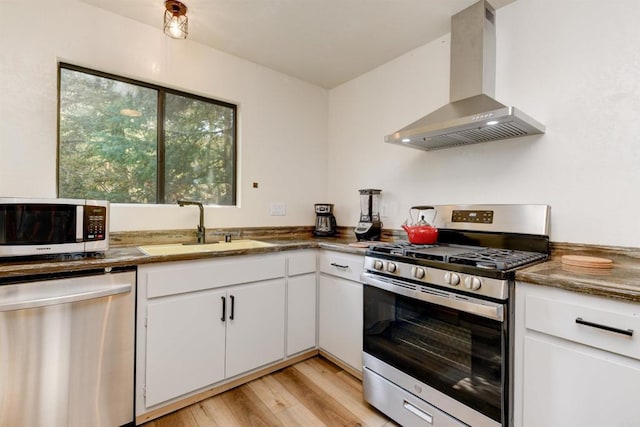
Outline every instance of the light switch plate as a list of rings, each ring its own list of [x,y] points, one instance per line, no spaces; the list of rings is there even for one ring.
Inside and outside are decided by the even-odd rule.
[[[285,216],[286,214],[286,204],[284,203],[272,203],[270,206],[270,215],[273,216]]]

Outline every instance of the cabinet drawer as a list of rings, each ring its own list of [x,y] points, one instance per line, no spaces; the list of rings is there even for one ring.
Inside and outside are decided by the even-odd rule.
[[[288,262],[288,275],[291,276],[309,273],[313,273],[317,270],[316,263],[316,251],[312,250],[306,250],[304,251],[294,252],[287,254]]]
[[[237,284],[253,282],[277,278],[285,276],[285,257],[280,254],[275,255],[243,256],[226,259],[173,262],[148,266],[139,267],[139,281],[147,286],[147,298],[151,298],[215,288]]]
[[[363,271],[364,257],[356,255],[336,253],[332,252],[321,252],[319,259],[319,268],[320,272],[328,274],[359,282],[361,280],[360,277]]]
[[[637,359],[640,359],[640,321],[638,310],[640,306],[607,299],[575,295],[571,296],[576,302],[558,300],[535,295],[527,295],[525,305],[525,328],[532,330]],[[611,327],[615,330],[606,330]]]

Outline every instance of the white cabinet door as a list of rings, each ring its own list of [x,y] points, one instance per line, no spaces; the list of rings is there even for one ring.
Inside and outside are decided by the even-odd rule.
[[[222,299],[225,295],[225,291],[203,291],[149,301],[147,308],[146,347],[146,406],[149,407],[224,379],[225,355],[224,351],[225,323],[221,320],[222,312]]]
[[[640,365],[634,360],[570,342],[539,335],[540,336],[525,336],[523,382],[523,427],[548,427],[552,426],[573,427],[598,426],[609,427],[622,427],[637,426],[640,421],[640,406],[638,402],[640,394]]]
[[[640,344],[638,336],[640,329],[639,305],[633,303],[518,282],[516,286],[515,325],[514,411],[516,427],[545,427],[549,426],[576,427],[592,426],[623,427],[639,425],[640,407],[637,403],[640,395]],[[603,329],[602,326],[612,328],[619,332]]]
[[[226,346],[227,350],[226,377],[228,378],[269,363],[282,359],[284,355],[285,315],[285,279],[276,279],[268,281],[234,287],[229,289],[227,293],[227,333]]]
[[[316,274],[312,273],[288,278],[287,293],[287,356],[312,348],[316,346]]]
[[[319,347],[358,370],[362,372],[362,349],[363,305],[362,297],[363,284],[329,275],[321,274],[319,280]]]

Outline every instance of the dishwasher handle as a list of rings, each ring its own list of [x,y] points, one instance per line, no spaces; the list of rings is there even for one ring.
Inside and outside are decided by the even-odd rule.
[[[104,297],[128,293],[132,291],[132,283],[94,283],[90,277],[79,279],[66,279],[0,286],[0,312],[33,308],[70,303]]]

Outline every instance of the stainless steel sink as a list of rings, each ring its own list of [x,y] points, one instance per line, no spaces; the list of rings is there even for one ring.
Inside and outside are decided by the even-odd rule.
[[[172,255],[213,252],[220,252],[236,250],[241,250],[259,248],[274,246],[274,244],[255,240],[235,240],[230,242],[222,242],[203,244],[174,244],[152,245],[139,246],[138,248],[146,255]]]

